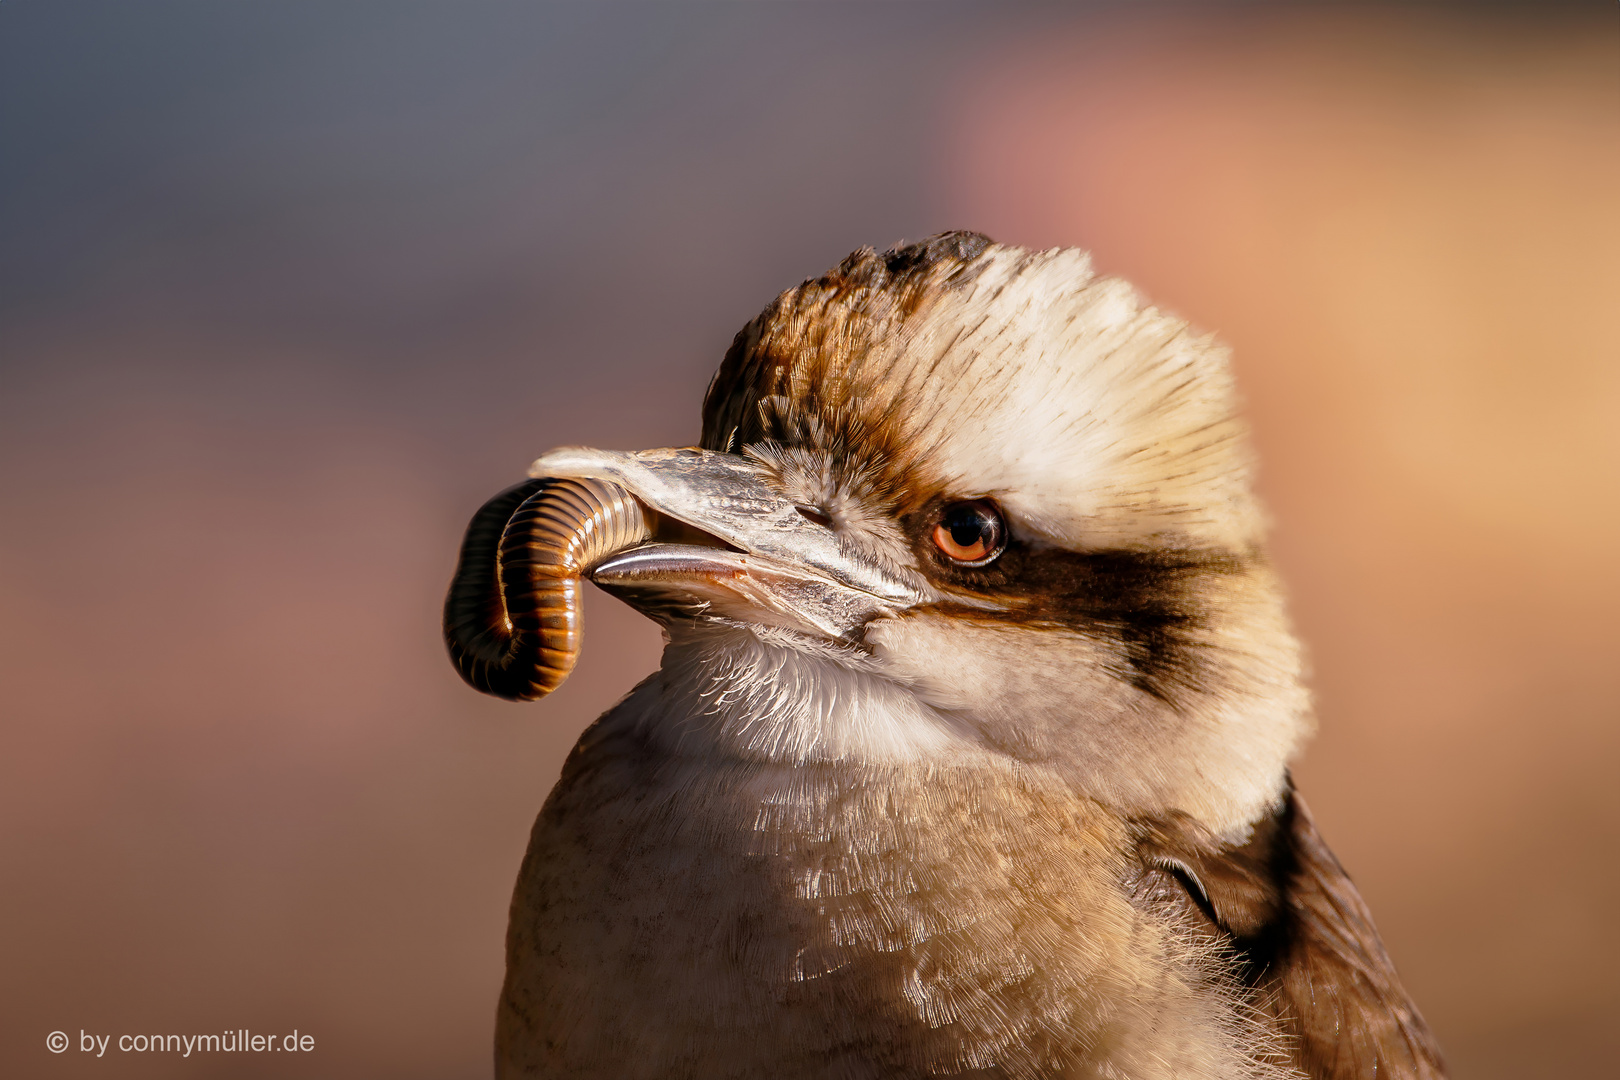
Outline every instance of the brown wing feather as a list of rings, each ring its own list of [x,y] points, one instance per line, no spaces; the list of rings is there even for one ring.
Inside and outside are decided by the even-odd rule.
[[[1190,915],[1230,943],[1255,1004],[1289,1038],[1296,1067],[1315,1080],[1443,1080],[1446,1074],[1440,1052],[1427,1026],[1398,977],[1378,935],[1369,911],[1347,874],[1322,839],[1305,804],[1291,788],[1276,815],[1257,825],[1249,842],[1241,847],[1224,846],[1189,818],[1180,816],[1139,823],[1139,853],[1148,872],[1178,883]]]

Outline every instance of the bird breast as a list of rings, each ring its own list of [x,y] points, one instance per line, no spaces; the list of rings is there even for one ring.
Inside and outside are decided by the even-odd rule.
[[[694,754],[653,732],[679,729],[704,703],[678,695],[660,673],[585,734],[540,816],[516,891],[497,1043],[502,1074],[593,1076],[907,1076],[916,1075],[1057,1076],[1257,1076],[1273,1075],[1239,1047],[1263,1044],[1222,989],[1214,963],[1168,920],[1126,895],[1125,823],[1056,777],[981,755],[919,761],[716,756],[710,743]]]

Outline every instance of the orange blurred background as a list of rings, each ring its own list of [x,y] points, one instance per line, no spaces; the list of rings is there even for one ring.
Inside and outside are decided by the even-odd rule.
[[[774,294],[857,248],[964,226],[1031,247],[1073,244],[1235,348],[1295,617],[1312,655],[1322,731],[1295,772],[1462,1079],[1609,1076],[1616,1053],[1617,636],[1620,526],[1620,31],[1613,10],[1410,7],[566,6],[348,4],[65,6],[0,5],[0,829],[0,1072],[10,1076],[487,1076],[507,899],[532,820],[578,730],[657,663],[658,633],[626,608],[593,594],[581,667],[546,703],[511,707],[465,689],[441,653],[437,611],[466,518],[540,451],[565,442],[629,448],[693,442],[702,389],[734,331]],[[241,1028],[313,1035],[308,1056],[81,1054],[78,1033],[202,1033]],[[44,1049],[51,1030],[70,1033],[68,1053]]]

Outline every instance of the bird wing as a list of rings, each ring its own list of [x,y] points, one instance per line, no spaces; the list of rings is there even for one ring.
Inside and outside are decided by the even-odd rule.
[[[1225,845],[1185,814],[1138,823],[1138,850],[1145,880],[1156,900],[1177,903],[1200,932],[1215,935],[1233,956],[1254,1005],[1288,1040],[1295,1066],[1314,1080],[1444,1080],[1445,1066],[1431,1032],[1400,981],[1359,892],[1320,835],[1308,809],[1291,784],[1277,812],[1256,825],[1247,844]]]

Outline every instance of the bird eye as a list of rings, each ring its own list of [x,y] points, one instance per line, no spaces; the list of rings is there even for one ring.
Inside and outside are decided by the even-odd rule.
[[[984,566],[1000,555],[1005,545],[1005,525],[997,508],[986,499],[949,504],[943,508],[939,521],[933,529],[932,540],[938,550],[955,563],[966,566]]]

